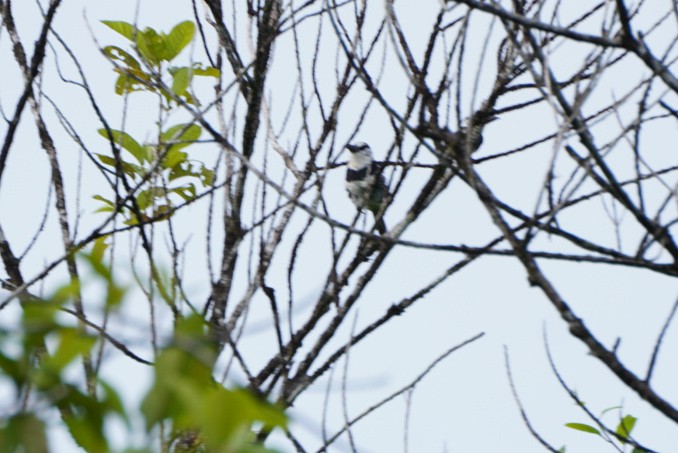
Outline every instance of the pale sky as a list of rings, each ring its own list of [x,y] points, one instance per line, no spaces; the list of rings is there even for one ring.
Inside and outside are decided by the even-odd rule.
[[[351,418],[410,382],[444,351],[484,331],[484,337],[452,354],[423,379],[411,394],[406,447],[404,430],[407,399],[400,396],[356,425],[353,433],[358,452],[538,452],[543,450],[524,425],[510,390],[504,362],[504,347],[509,352],[516,389],[536,431],[556,448],[566,445],[568,452],[614,451],[599,438],[563,427],[568,421],[592,424],[568,397],[550,370],[543,340],[545,331],[555,362],[563,377],[595,413],[623,404],[623,413],[637,416],[636,439],[661,452],[677,451],[678,428],[625,388],[579,341],[572,337],[556,311],[537,288],[530,288],[523,268],[515,258],[485,256],[459,272],[379,332],[351,350],[349,363],[339,362],[330,379],[329,373],[297,401],[290,413],[293,432],[313,451],[320,446],[326,387],[331,386],[326,429],[329,436],[343,425],[342,380],[346,372],[347,410]],[[540,260],[542,268],[575,311],[609,348],[621,336],[618,354],[626,365],[643,376],[655,341],[676,296],[676,282],[665,275],[616,266]],[[78,55],[100,104],[114,127],[120,127],[123,100],[113,94],[114,72],[93,43],[124,45],[123,39],[98,22],[105,19],[135,21],[136,2],[66,0],[53,27]],[[35,232],[47,201],[48,168],[27,111],[17,141],[24,149],[11,155],[0,192],[0,223],[9,241],[22,250]],[[393,253],[362,296],[351,322],[344,325],[323,354],[328,354],[348,340],[351,332],[369,324],[391,305],[411,295],[464,256],[460,254],[401,248]],[[499,233],[471,190],[457,179],[403,238],[421,242],[480,246]],[[510,161],[498,160],[478,168],[497,194],[532,213],[553,149],[548,143]],[[202,303],[210,290],[205,268],[205,208],[204,200],[176,216],[176,234],[187,242],[185,282],[191,298]],[[506,116],[488,126],[480,155],[494,154],[546,134],[553,129],[554,116],[547,108]],[[297,264],[302,277],[296,280],[297,325],[306,317],[330,266],[326,235],[318,227],[309,233]],[[44,79],[45,90],[76,126],[90,147],[108,146],[96,133],[99,126],[82,91],[56,80],[51,48]],[[121,392],[133,413],[150,381],[150,370],[109,348],[102,375]],[[276,349],[265,298],[255,299],[241,347],[256,371]],[[138,354],[150,359],[147,326],[148,306],[141,296],[132,292],[112,328],[120,330]],[[293,89],[291,49],[277,45],[268,84],[274,122],[280,124]],[[138,5],[138,24],[166,31],[182,20],[193,19],[190,2],[147,0]],[[675,327],[668,331],[652,383],[669,402],[678,402],[677,372],[678,332]],[[607,246],[615,247],[614,231],[600,202],[592,202],[564,217]],[[399,4],[399,14],[419,56],[439,1]],[[91,196],[107,189],[84,160],[80,205],[70,210],[82,213],[79,238],[104,220]],[[44,235],[22,266],[30,278],[62,252],[53,209]],[[370,143],[380,159],[395,138],[383,110],[375,104],[356,139]],[[351,223],[355,212],[344,191],[342,167],[327,173],[325,194],[339,222]],[[33,45],[40,22],[34,1],[14,2],[15,18],[25,46]],[[142,95],[131,97],[127,129],[141,135],[152,134],[153,109]],[[642,75],[630,71],[600,82],[590,110],[638,82]],[[77,179],[81,154],[75,143],[54,127],[67,181]],[[5,116],[11,113],[23,83],[17,70],[4,69],[0,100]],[[381,89],[398,107],[404,104],[402,67],[391,59]],[[413,176],[385,217],[389,225],[396,223],[417,193],[423,174]],[[343,145],[355,123],[345,106],[339,120],[337,148]],[[59,451],[77,451],[59,429],[59,419],[52,418]],[[361,112],[369,94],[362,86],[356,86],[349,104]],[[215,162],[217,149],[203,145],[191,151],[194,158]],[[328,46],[326,81],[331,88],[336,47]],[[0,35],[0,61],[12,61],[8,36]],[[622,227],[631,244],[639,232],[628,214]],[[286,255],[280,258],[281,274],[272,274],[270,284],[286,284]],[[564,246],[560,240],[543,236],[536,244],[553,251]],[[58,47],[61,70],[69,77],[77,77],[72,65]],[[674,160],[663,130],[652,144],[667,148],[667,162]],[[160,332],[169,333],[172,319],[166,311],[159,317]],[[345,436],[328,451],[350,452]],[[288,441],[273,439],[282,452],[294,451]],[[478,42],[469,45],[480,45],[486,31],[478,15]],[[3,326],[16,315],[16,304],[3,315]],[[207,62],[201,47],[196,44],[194,60]],[[371,21],[379,17],[382,2],[373,3]],[[617,411],[611,411],[603,419],[616,426]],[[230,379],[243,383],[245,378],[236,370]],[[45,103],[48,119],[57,125],[52,110]],[[322,32],[330,39],[333,32],[327,23]],[[211,81],[200,88],[209,97]],[[290,133],[281,144],[287,145],[295,139]],[[120,257],[129,252],[121,240]],[[430,155],[422,155],[421,162],[434,162]],[[131,279],[128,271],[121,271],[120,279]],[[300,216],[293,221],[300,226],[307,220]],[[187,63],[190,51],[180,57]],[[601,130],[602,136],[618,132]],[[415,146],[410,137],[405,146]]]

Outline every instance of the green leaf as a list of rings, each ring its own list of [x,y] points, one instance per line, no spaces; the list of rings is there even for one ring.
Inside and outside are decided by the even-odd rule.
[[[204,187],[212,186],[212,185],[214,181],[214,172],[203,165],[200,170],[201,180],[202,183]]]
[[[186,161],[188,156],[186,152],[179,151],[173,146],[165,155],[162,163],[162,167],[166,169],[173,168],[178,165]]]
[[[177,96],[181,96],[185,94],[188,87],[192,79],[193,74],[191,69],[187,67],[182,67],[177,70],[174,75],[172,86],[172,90]]]
[[[282,411],[262,401],[258,400],[247,391],[243,389],[228,390],[222,387],[213,387],[203,395],[203,401],[194,413],[192,418],[197,421],[205,438],[209,451],[222,451],[227,445],[231,444],[240,437],[241,444],[245,444],[246,438],[242,439],[242,434],[254,422],[261,422],[267,427],[272,428],[276,426],[285,426],[286,421]]]
[[[600,417],[611,411],[613,411],[618,410],[623,408],[623,406],[614,406],[606,409],[601,412]]]
[[[170,204],[165,204],[157,206],[152,213],[152,217],[157,220],[161,219],[165,220],[171,217],[172,206],[170,202]],[[160,294],[163,298],[170,306],[174,306],[173,299],[169,294],[165,292],[161,292]]]
[[[152,186],[142,191],[137,195],[136,200],[140,210],[145,210],[149,207],[153,205],[156,199],[160,198],[165,196],[166,192],[163,187]]]
[[[104,254],[106,250],[107,250],[109,246],[106,242],[110,235],[105,235],[96,239],[93,246],[91,254],[92,258],[93,259],[99,262],[103,261]],[[107,203],[111,204],[110,202]]]
[[[111,129],[110,131],[111,137],[107,129],[102,128],[97,131],[103,137],[110,140],[112,139],[114,143],[119,145],[128,151],[141,163],[143,163],[145,154],[143,147],[131,136],[125,132]]]
[[[139,176],[143,176],[145,172],[143,168],[134,164],[127,162],[123,160],[121,163],[122,171],[126,174],[132,177]],[[96,154],[97,158],[104,164],[109,166],[116,169],[116,160],[112,157],[100,154]],[[113,207],[116,206],[112,203],[109,204]]]
[[[172,168],[169,174],[168,179],[169,181],[173,181],[179,178],[184,177],[198,177],[199,175],[193,171],[192,166],[189,162],[185,162],[186,165],[177,165]]]
[[[45,427],[44,423],[33,414],[27,413],[21,413],[10,418],[5,422],[3,427],[0,431],[0,451],[7,452],[11,452],[40,453],[49,451]]]
[[[107,407],[108,411],[118,414],[125,422],[130,427],[130,422],[123,405],[122,401],[119,395],[112,386],[103,381],[99,381],[99,385],[103,391],[103,395],[100,401]]]
[[[115,205],[113,202],[99,195],[94,195],[92,198],[103,202],[111,207],[114,207]],[[103,156],[106,157],[108,156]]]
[[[187,184],[187,185],[171,189],[171,192],[173,192],[180,196],[184,201],[190,201],[195,199],[196,195],[196,190],[194,184]]]
[[[616,429],[616,434],[625,439],[628,439],[635,425],[637,418],[631,415],[627,415],[623,417]]]
[[[122,21],[111,21],[103,20],[102,23],[125,37],[131,41],[133,40],[136,29],[132,24]]]
[[[17,389],[23,387],[27,380],[26,372],[26,368],[21,360],[19,360],[12,358],[0,353],[0,370],[7,376],[11,378]],[[0,451],[4,451],[1,447]]]
[[[136,91],[140,91],[142,84],[130,77],[126,74],[122,74],[116,79],[115,86],[115,93],[120,96],[127,93],[131,93]]]
[[[137,47],[141,55],[151,64],[156,66],[164,59],[165,49],[165,39],[152,28],[147,28],[142,32],[137,33],[136,41]]]
[[[202,67],[199,63],[193,64],[193,74],[197,76],[208,76],[217,78],[220,76],[220,72],[217,68],[211,67],[202,68]]]
[[[123,63],[128,67],[136,69],[140,69],[140,65],[138,61],[131,55],[127,52],[119,47],[111,45],[103,48],[104,54],[108,56],[112,60],[119,61]]]
[[[176,25],[165,38],[165,53],[164,58],[166,61],[170,61],[176,57],[193,39],[195,32],[195,26],[193,22],[189,21],[185,21]]]
[[[161,134],[161,140],[165,143],[172,143],[171,148],[173,150],[179,150],[189,145],[198,140],[201,135],[202,131],[201,127],[195,124],[178,124],[169,128]]]
[[[107,408],[101,403],[94,398],[81,392],[73,386],[62,384],[59,389],[62,396],[58,404],[70,407],[77,416],[65,417],[64,420],[75,442],[87,452],[105,452],[110,451],[106,438],[103,431],[104,419],[107,414]]]
[[[58,326],[55,319],[56,312],[60,304],[46,301],[35,300],[31,300],[23,303],[23,315],[22,319],[23,329],[26,335],[33,334],[43,335],[54,329]]]
[[[54,353],[44,359],[42,366],[47,370],[54,373],[59,373],[76,358],[84,355],[89,352],[96,342],[95,338],[85,334],[78,329],[63,327],[58,330],[59,343]]]
[[[594,427],[591,426],[586,424],[578,423],[566,423],[565,426],[575,430],[579,430],[580,431],[594,434],[601,435],[600,431]]]

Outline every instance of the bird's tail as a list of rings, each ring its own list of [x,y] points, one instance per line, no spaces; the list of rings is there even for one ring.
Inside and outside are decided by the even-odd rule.
[[[383,218],[378,218],[376,221],[375,226],[376,230],[382,235],[387,231],[387,228]]]

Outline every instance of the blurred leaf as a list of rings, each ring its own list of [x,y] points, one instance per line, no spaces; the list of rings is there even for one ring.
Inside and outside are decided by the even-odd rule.
[[[26,373],[26,368],[22,360],[12,358],[3,354],[0,351],[0,369],[5,375],[10,377],[14,384],[17,388],[21,387],[25,383],[27,378]],[[0,451],[3,451],[1,447]]]
[[[594,427],[591,426],[586,424],[576,423],[567,423],[565,426],[575,430],[600,435],[600,431]]]
[[[102,23],[125,37],[131,41],[134,40],[135,28],[132,24],[122,21],[113,21],[103,20]]]
[[[52,303],[40,300],[30,300],[23,303],[23,316],[22,318],[23,330],[25,334],[38,334],[43,335],[49,332],[58,326],[55,320],[56,314],[59,304]]]
[[[165,38],[165,52],[164,59],[170,61],[176,57],[193,39],[195,32],[195,26],[193,22],[189,21],[185,21],[176,25]]]
[[[121,417],[128,427],[130,427],[130,421],[126,413],[124,406],[120,397],[113,387],[103,381],[99,381],[99,384],[103,392],[103,394],[101,398],[101,402],[107,407],[109,411],[117,414]]]
[[[58,374],[77,357],[87,355],[96,342],[96,339],[77,328],[61,327],[57,333],[59,342],[57,347],[53,354],[45,357],[41,365],[45,369]]]
[[[105,251],[108,249],[109,245],[106,241],[109,239],[110,235],[103,235],[96,239],[93,246],[91,253],[92,259],[93,259],[99,262],[103,261]],[[104,199],[103,201],[110,205],[113,204]]]
[[[141,410],[146,420],[146,428],[150,429],[157,424],[166,419],[176,420],[185,419],[185,407],[187,401],[196,400],[198,395],[206,385],[212,385],[211,374],[207,368],[192,356],[177,348],[168,348],[160,353],[155,363],[155,379],[153,384],[142,403]]]
[[[59,393],[65,394],[57,404],[60,406],[69,408],[73,415],[63,418],[75,442],[87,452],[105,452],[109,451],[107,439],[104,434],[104,419],[107,414],[106,407],[100,402],[86,394],[84,394],[75,387],[70,385],[62,385]]]
[[[637,418],[631,415],[627,415],[623,417],[616,429],[616,434],[625,439],[628,439],[635,425]]]
[[[182,67],[177,70],[174,75],[173,80],[172,86],[172,90],[177,96],[181,96],[185,94],[188,87],[192,79],[193,74],[191,69],[187,67]]]
[[[9,418],[6,422],[4,427],[0,429],[0,452],[44,453],[49,451],[44,423],[34,415],[29,413],[21,413]]]
[[[144,163],[145,152],[141,145],[132,137],[126,132],[114,130],[110,130],[111,136],[110,138],[107,130],[102,128],[97,131],[103,137],[110,140],[112,138],[114,143],[121,146],[132,154],[140,163]]]
[[[122,301],[126,292],[124,287],[119,285],[114,281],[112,272],[110,267],[100,259],[98,259],[93,253],[79,255],[86,260],[96,275],[106,282],[106,295],[105,304],[107,308],[116,308]]]
[[[282,411],[264,401],[260,401],[245,389],[237,389],[229,390],[220,386],[212,389],[205,394],[202,406],[193,416],[198,420],[207,445],[216,451],[220,451],[235,438],[249,432],[252,423],[259,422],[270,429],[277,426],[285,427],[286,419]],[[246,436],[241,440],[247,440]]]

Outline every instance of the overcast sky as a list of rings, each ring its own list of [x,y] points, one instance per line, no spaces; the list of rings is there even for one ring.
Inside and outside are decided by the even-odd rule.
[[[590,422],[561,388],[549,366],[544,344],[546,336],[559,371],[595,414],[617,405],[639,419],[634,432],[639,440],[663,452],[676,451],[677,428],[630,392],[571,335],[543,294],[529,285],[523,267],[512,257],[484,257],[462,270],[381,331],[351,351],[348,366],[344,362],[298,400],[291,412],[293,432],[311,446],[320,445],[325,392],[330,386],[327,431],[331,436],[343,423],[341,384],[346,372],[348,413],[353,417],[411,381],[446,350],[482,332],[486,335],[443,360],[407,397],[398,397],[355,426],[354,436],[359,452],[405,452],[405,414],[409,403],[407,442],[410,452],[458,452],[543,451],[524,425],[509,386],[504,359],[507,350],[517,391],[535,429],[556,448],[566,444],[568,452],[608,451],[602,440],[564,427],[565,422]],[[644,374],[654,342],[676,296],[675,280],[658,274],[613,266],[549,261],[539,263],[575,311],[609,348],[622,336],[618,353],[626,365]],[[190,2],[149,0],[143,2],[66,0],[60,9],[54,28],[76,53],[111,124],[120,126],[123,100],[112,92],[115,76],[111,66],[97,50],[97,43],[124,45],[123,39],[98,22],[103,19],[133,21],[138,7],[138,24],[166,31],[182,20],[193,20]],[[0,223],[8,239],[20,249],[30,242],[47,203],[49,170],[27,111],[18,138],[23,153],[12,153],[0,192]],[[391,257],[368,288],[355,312],[355,330],[370,323],[390,306],[418,290],[464,256],[402,247]],[[455,179],[433,209],[406,233],[405,239],[433,243],[441,242],[479,246],[499,233],[468,187]],[[486,164],[480,170],[498,193],[532,213],[551,153],[548,143],[541,151],[533,151],[508,163]],[[205,275],[205,201],[176,216],[177,235],[187,241],[186,285],[195,300],[204,300],[209,291],[209,276]],[[82,91],[55,79],[54,51],[51,47],[43,82],[46,92],[73,122],[90,146],[108,146],[96,133],[99,126]],[[493,154],[553,129],[553,114],[532,112],[532,116],[514,115],[490,124],[480,154]],[[308,237],[299,266],[308,277],[297,282],[298,309],[293,315],[300,321],[311,311],[309,305],[320,292],[329,257],[320,233]],[[112,351],[102,370],[104,377],[119,389],[132,409],[149,384],[150,370]],[[274,349],[264,298],[252,308],[241,348],[256,370]],[[132,292],[116,325],[140,355],[150,358],[146,323],[148,307]],[[279,124],[291,90],[291,49],[277,45],[267,91],[275,93],[272,114]],[[440,3],[432,0],[400,4],[398,11],[415,48],[423,45]],[[678,402],[677,375],[678,333],[675,328],[668,332],[653,383],[669,401]],[[91,196],[107,190],[100,177],[83,163],[79,231],[82,238],[103,220]],[[54,211],[47,220],[47,231],[22,265],[30,278],[62,253]],[[372,144],[378,159],[395,140],[387,117],[375,106],[356,139]],[[614,247],[614,231],[605,218],[603,205],[592,203],[568,217],[569,222],[586,224],[591,235]],[[355,212],[343,189],[343,167],[327,174],[328,197],[339,221],[350,223]],[[41,24],[34,1],[14,1],[13,10],[24,45],[31,48]],[[61,130],[54,128],[67,181],[76,181],[83,154]],[[151,134],[154,111],[141,97],[132,97],[127,127],[141,135]],[[3,64],[0,100],[5,116],[12,111],[23,83],[18,71]],[[396,102],[404,103],[402,69],[391,59],[381,89]],[[401,220],[398,216],[413,199],[424,172],[386,215],[387,224]],[[617,81],[597,87],[605,100],[640,78],[629,72]],[[12,61],[9,39],[4,32],[0,38],[0,62]],[[350,109],[344,110],[338,133],[344,139],[352,126]],[[61,48],[55,48],[66,77],[77,77]],[[356,112],[361,109],[370,93],[360,86],[353,94]],[[348,340],[353,326],[344,325],[328,352]],[[214,162],[218,150],[202,145],[196,158]],[[207,62],[198,45],[180,58]],[[53,434],[60,442],[68,442],[55,418]],[[538,243],[545,248],[560,246],[556,239],[542,238]],[[377,21],[383,3],[374,1],[371,19]],[[3,324],[16,317],[16,306],[5,311]],[[344,438],[329,451],[350,451]],[[282,451],[293,451],[287,441],[275,439]],[[171,319],[167,312],[160,319],[168,333]],[[604,418],[613,426],[619,412],[612,411]],[[328,45],[327,60],[334,60],[336,48]],[[284,259],[281,273],[272,280],[286,281]],[[599,225],[588,222],[593,214],[601,217]],[[246,382],[236,373],[231,382]],[[479,22],[478,41],[485,37]],[[51,121],[55,118],[50,107],[45,107]],[[626,231],[632,236],[638,231],[631,226]],[[69,182],[74,198],[78,187]],[[431,155],[420,158],[432,163]],[[327,25],[322,33],[333,33]]]

